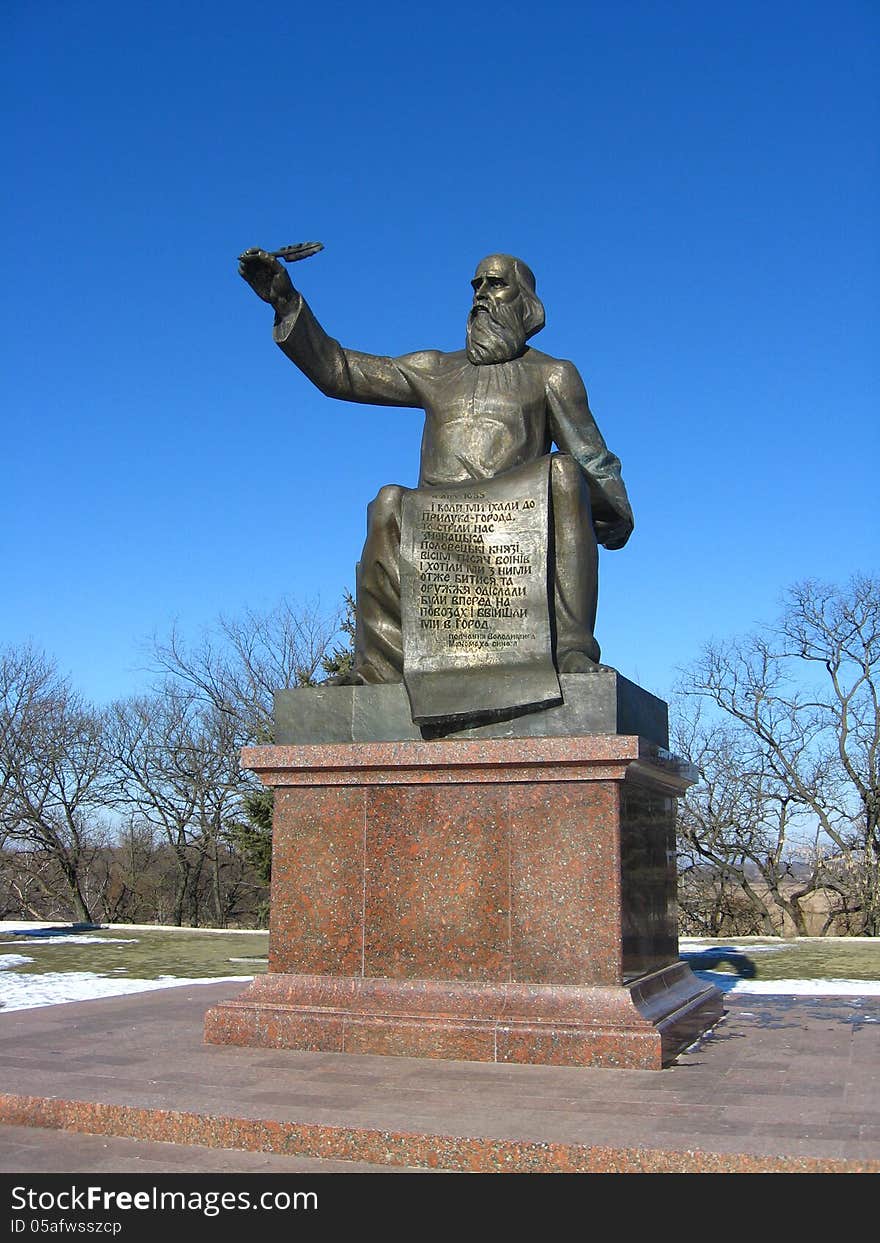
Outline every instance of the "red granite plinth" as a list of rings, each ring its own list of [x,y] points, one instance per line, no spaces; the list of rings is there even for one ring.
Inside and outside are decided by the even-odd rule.
[[[677,957],[673,805],[693,777],[679,761],[634,736],[595,735],[565,738],[334,744],[247,748],[242,762],[275,789],[269,969],[237,999],[212,1008],[206,1016],[205,1039],[212,1043],[501,1062],[659,1068],[716,1021],[722,1013],[719,991],[701,984]]]

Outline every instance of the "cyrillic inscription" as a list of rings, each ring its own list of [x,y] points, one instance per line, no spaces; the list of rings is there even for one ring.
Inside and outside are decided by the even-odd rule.
[[[414,720],[426,721],[558,699],[558,683],[552,666],[547,598],[548,476],[544,462],[471,487],[415,490],[404,498],[401,545],[404,676],[413,706]],[[537,673],[539,686],[529,677],[523,682],[523,673]],[[517,677],[505,686],[504,673]],[[487,676],[495,689],[487,696]],[[454,682],[443,681],[454,673]]]

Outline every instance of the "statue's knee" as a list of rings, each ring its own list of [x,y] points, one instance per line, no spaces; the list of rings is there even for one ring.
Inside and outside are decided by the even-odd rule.
[[[384,523],[399,518],[403,497],[405,489],[397,485],[387,485],[382,487],[377,495],[368,507],[368,522]]]
[[[583,471],[574,458],[563,454],[554,454],[551,459],[551,488],[553,493],[554,501],[579,502],[589,495],[586,481]]]

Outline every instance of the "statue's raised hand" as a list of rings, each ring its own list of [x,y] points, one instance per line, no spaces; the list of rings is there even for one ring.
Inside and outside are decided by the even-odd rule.
[[[273,306],[278,311],[284,311],[296,296],[295,291],[287,271],[280,261],[269,253],[259,248],[250,248],[239,255],[239,273],[261,299]]]

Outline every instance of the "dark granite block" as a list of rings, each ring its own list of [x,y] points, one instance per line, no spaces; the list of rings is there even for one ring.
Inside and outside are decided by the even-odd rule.
[[[422,731],[412,721],[410,703],[403,684],[388,684],[377,686],[354,687],[353,706],[350,741],[395,741],[422,738]]]
[[[462,728],[420,726],[412,722],[408,697],[402,683],[355,687],[330,686],[297,688],[275,692],[275,742],[284,745],[435,739],[464,739],[580,736],[590,734],[620,734],[640,736],[663,748],[668,747],[668,716],[666,703],[609,668],[586,674],[561,675],[560,680],[564,703],[542,710],[497,714],[491,721]]]
[[[275,740],[291,744],[303,744],[311,742],[352,742],[353,699],[356,688],[343,686],[318,686],[276,691],[274,697]]]

